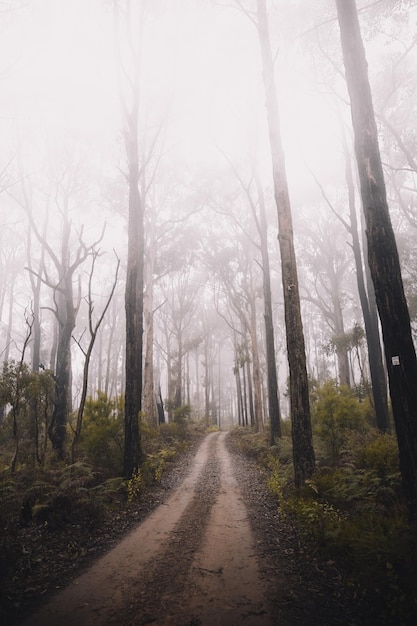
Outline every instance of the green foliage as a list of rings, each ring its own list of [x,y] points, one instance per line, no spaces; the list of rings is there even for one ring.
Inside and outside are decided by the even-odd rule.
[[[123,406],[120,399],[113,400],[108,398],[103,392],[98,392],[97,399],[88,398],[85,405],[82,431],[79,446],[79,451],[92,465],[102,468],[108,476],[114,476],[118,474],[122,466],[124,438]]]
[[[133,474],[132,478],[128,480],[127,485],[127,490],[128,504],[139,499],[141,492],[143,488],[142,473],[140,469]]]
[[[374,469],[380,478],[384,478],[392,474],[399,472],[399,454],[397,441],[393,436],[386,434],[378,434],[358,452],[358,465],[366,469]]]
[[[148,454],[146,460],[144,467],[144,471],[147,471],[151,481],[154,482],[159,483],[169,463],[172,462],[178,453],[178,449],[172,447],[163,447],[154,453],[152,454]]]
[[[268,479],[267,483],[269,491],[273,496],[277,498],[278,502],[283,502],[283,494],[281,470],[279,459],[271,454],[267,457]]]
[[[315,401],[312,406],[312,421],[315,433],[324,441],[331,460],[335,461],[346,446],[350,432],[363,432],[370,428],[367,420],[368,410],[367,403],[358,401],[351,389],[345,386],[339,386],[333,381],[327,381],[316,392]]]
[[[302,498],[294,497],[285,502],[285,512],[292,515],[296,518],[298,526],[305,541],[311,542],[317,548],[323,548],[329,541],[333,541],[339,531],[341,518],[339,512],[330,504],[326,502],[320,502],[312,498]]]
[[[25,392],[28,386],[30,379],[30,371],[29,367],[26,363],[22,363],[12,360],[3,363],[3,369],[0,378],[0,403],[2,406],[9,404],[13,407],[17,406],[19,402],[25,398]]]
[[[12,361],[4,362],[0,378],[0,405],[8,411],[0,426],[0,468],[10,463],[10,451],[13,445],[18,453],[10,469],[14,471],[19,463],[24,464],[33,464],[34,460],[43,464],[47,441],[46,434],[54,408],[55,384],[52,373],[47,370],[33,373],[26,363]]]
[[[264,433],[255,433],[250,429],[242,427],[236,427],[231,432],[232,437],[237,447],[240,451],[256,460],[260,461],[266,457],[270,450],[270,446]]]
[[[181,438],[185,438],[187,434],[187,429],[191,414],[191,410],[192,410],[190,405],[185,405],[174,409],[173,416],[174,424],[176,424],[178,431],[178,436]]]
[[[274,447],[265,448],[266,439],[243,428],[235,429],[232,433],[233,441],[240,450],[256,460],[264,476],[270,493],[275,497],[280,508],[280,515],[293,525],[304,549],[315,556],[336,563],[346,578],[346,583],[357,600],[361,600],[366,623],[391,624],[413,624],[417,606],[417,529],[409,526],[398,466],[398,450],[395,438],[368,428],[361,412],[355,413],[357,402],[347,391],[335,392],[333,383],[317,390],[317,402],[325,397],[321,409],[332,407],[334,419],[340,421],[344,447],[336,458],[327,450],[327,460],[332,463],[319,465],[313,477],[300,489],[296,490],[293,485],[291,461],[291,440],[283,437]],[[356,423],[356,430],[350,427]]]

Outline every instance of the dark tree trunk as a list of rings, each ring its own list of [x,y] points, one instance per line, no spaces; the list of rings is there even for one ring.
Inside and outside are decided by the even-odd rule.
[[[139,424],[142,406],[143,344],[144,266],[144,194],[140,192],[139,139],[139,109],[143,16],[145,9],[145,2],[139,6],[137,16],[133,16],[130,4],[115,2],[113,6],[114,12],[114,29],[119,78],[119,93],[121,100],[125,123],[124,136],[127,165],[128,201],[128,233],[125,299],[126,340],[125,359],[125,400],[123,473],[126,478],[131,478],[139,468],[143,457]],[[129,55],[130,74],[126,77],[126,68],[122,50],[122,37]],[[120,19],[124,19],[123,30]]]
[[[182,401],[183,373],[183,344],[182,333],[179,329],[178,336],[178,347],[177,370],[177,377],[175,387],[175,408],[178,408],[182,406]]]
[[[137,116],[135,112],[130,121],[126,143],[129,172],[129,209],[128,232],[128,255],[125,298],[126,330],[125,395],[125,420],[124,463],[123,472],[125,477],[130,478],[138,469],[142,459],[142,455],[139,424],[141,410],[142,392],[142,360],[143,338],[143,299],[144,277],[144,220],[142,201],[139,191],[139,176],[137,126]]]
[[[55,373],[56,389],[55,404],[48,435],[57,454],[61,460],[64,455],[66,440],[66,430],[68,417],[70,410],[71,378],[71,341],[76,319],[76,309],[74,308],[72,282],[72,272],[65,270],[65,275],[61,283],[65,285],[64,294],[60,293],[57,299],[58,339]],[[63,268],[66,257],[66,247],[64,243]],[[64,234],[64,242],[67,238]]]
[[[234,370],[235,377],[236,383],[237,407],[238,426],[243,426],[244,424],[243,417],[242,394],[240,375],[240,368],[236,363]]]
[[[258,342],[256,330],[257,326],[256,319],[256,311],[255,296],[251,294],[249,305],[250,315],[250,327],[249,331],[250,335],[252,354],[252,374],[251,383],[253,380],[253,387],[251,395],[253,400],[252,404],[253,408],[253,422],[256,432],[263,432],[264,430],[263,412],[262,401],[262,389]]]
[[[209,363],[209,338],[208,334],[205,338],[204,347],[204,353],[205,381],[204,385],[205,395],[205,420],[207,427],[209,424],[209,415],[210,409],[209,405],[210,401],[209,397],[210,391]]]
[[[252,377],[250,363],[248,359],[244,364],[244,369],[246,369],[247,387],[247,394],[249,409],[249,414],[251,428],[255,426],[255,420],[254,399],[253,392]]]
[[[279,238],[284,299],[287,347],[290,378],[290,393],[293,451],[295,483],[298,488],[314,473],[315,458],[312,440],[308,382],[304,338],[301,315],[298,281],[293,235],[292,218],[280,128],[278,103],[265,0],[257,0],[258,30],[261,51],[266,102],[266,108],[271,152],[275,200],[278,214]]]
[[[158,421],[159,425],[165,423],[165,418],[164,407],[161,390],[160,384],[159,383],[158,389],[158,393],[156,398],[156,402],[158,417]]]
[[[150,239],[145,265],[145,282],[146,284],[144,302],[145,351],[144,368],[143,396],[142,400],[143,412],[152,428],[157,428],[159,422],[158,418],[154,380],[154,326],[153,303],[153,286],[154,260],[156,247],[154,237],[152,224]]]
[[[383,432],[389,431],[389,419],[387,395],[387,389],[377,318],[372,318],[370,307],[369,298],[366,290],[361,251],[356,214],[355,193],[349,153],[345,144],[344,148],[346,164],[346,176],[349,198],[350,220],[350,230],[352,238],[352,246],[354,255],[359,296],[363,315],[368,348],[368,359],[372,386],[372,390],[377,428]]]
[[[411,520],[417,520],[417,361],[411,333],[410,319],[404,291],[398,254],[387,203],[385,186],[365,53],[362,41],[355,0],[336,0],[348,89],[350,97],[355,143],[355,150],[358,167],[363,207],[367,227],[368,257],[382,329],[390,388],[390,394],[400,453],[400,467]]]

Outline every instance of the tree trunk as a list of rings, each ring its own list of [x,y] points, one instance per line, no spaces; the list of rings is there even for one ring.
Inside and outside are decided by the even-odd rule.
[[[262,400],[261,376],[259,358],[258,340],[256,330],[256,309],[254,296],[250,298],[250,330],[253,366],[252,370],[253,378],[253,398],[254,424],[256,432],[263,432],[264,430]]]
[[[146,295],[144,303],[145,342],[144,384],[143,387],[143,411],[150,425],[155,428],[158,426],[158,419],[156,407],[154,377],[154,368],[153,364],[154,356],[154,333],[153,308],[153,296],[152,292],[153,288],[152,281],[153,270],[148,261],[146,272],[147,277],[146,284]]]
[[[111,397],[110,382],[111,370],[112,356],[114,360],[116,357],[116,355],[112,354],[112,348],[114,333],[116,325],[116,319],[117,313],[115,305],[113,305],[112,318],[110,324],[108,340],[107,347],[106,365],[106,369],[104,385],[104,392],[107,398]],[[117,378],[117,368],[115,372],[113,369],[113,378]],[[114,304],[117,300],[113,300]],[[116,392],[117,395],[117,389]]]
[[[69,400],[71,392],[71,345],[72,333],[75,327],[75,312],[73,300],[72,279],[72,273],[67,272],[61,283],[65,285],[63,294],[58,294],[57,300],[58,338],[55,373],[56,389],[55,405],[48,433],[54,449],[57,452],[58,458],[63,459],[66,440],[66,430],[68,417],[70,410],[70,404]],[[64,235],[64,244],[63,267],[66,256],[66,245],[65,243],[66,235]]]
[[[345,338],[345,331],[340,292],[340,291],[336,273],[332,276],[335,279],[332,288],[332,298],[334,317],[334,324],[335,334],[334,339],[336,346],[336,352],[339,376],[339,384],[350,387],[350,371],[349,364],[348,347]]]
[[[370,307],[370,298],[366,291],[357,221],[356,214],[355,193],[349,153],[345,144],[344,146],[346,169],[346,179],[349,197],[350,223],[350,230],[352,238],[352,245],[355,262],[358,290],[364,322],[368,348],[368,357],[372,388],[372,394],[378,429],[385,433],[389,428],[389,419],[387,395],[387,388],[379,334],[377,317],[372,318]]]
[[[401,474],[411,520],[417,520],[417,360],[412,338],[410,319],[402,279],[398,253],[389,213],[371,92],[368,76],[366,58],[361,36],[355,0],[336,0],[348,89],[351,103],[351,110],[355,141],[355,150],[360,180],[361,194],[367,229],[368,257],[383,334],[392,406],[399,446]]]
[[[242,392],[240,376],[240,369],[238,365],[235,365],[234,371],[235,375],[236,384],[237,404],[238,425],[243,426],[244,424],[243,413]]]
[[[210,384],[209,369],[209,342],[210,340],[207,334],[204,340],[204,358],[205,376],[204,380],[205,380],[204,386],[205,392],[205,420],[207,427],[209,424],[209,414],[210,410],[209,403]]]
[[[248,358],[244,364],[244,370],[246,370],[247,388],[247,395],[249,410],[250,423],[251,427],[255,427],[255,418],[254,401],[252,380],[253,380],[251,372],[250,362]]]
[[[270,267],[268,247],[268,238],[266,214],[263,192],[257,179],[258,194],[260,209],[260,233],[263,276],[264,315],[267,369],[268,391],[268,403],[270,423],[270,442],[273,446],[276,440],[281,437],[281,419],[279,402],[275,348],[275,343],[272,306]]]
[[[266,102],[266,108],[271,152],[275,200],[278,214],[279,234],[278,238],[280,247],[288,358],[290,378],[290,392],[293,450],[295,483],[298,488],[314,473],[315,457],[313,449],[305,346],[301,315],[298,279],[293,237],[292,217],[281,137],[278,104],[265,0],[257,0],[258,32],[261,51]]]
[[[126,144],[128,158],[129,176],[128,254],[125,297],[126,332],[125,392],[125,420],[124,463],[123,472],[125,477],[130,478],[139,468],[142,458],[139,422],[142,404],[142,360],[143,338],[143,302],[144,240],[143,208],[139,190],[139,176],[137,126],[137,117],[135,112],[127,133]]]

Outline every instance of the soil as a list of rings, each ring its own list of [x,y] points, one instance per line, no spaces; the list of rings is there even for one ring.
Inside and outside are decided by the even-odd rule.
[[[224,432],[209,433],[164,480],[161,488],[148,495],[136,517],[136,525],[115,545],[109,545],[115,539],[105,534],[75,559],[70,559],[63,565],[62,551],[50,551],[48,565],[29,581],[16,580],[16,596],[20,600],[8,608],[5,623],[32,626],[142,625],[153,624],[160,626],[309,626],[313,624],[355,626],[364,623],[343,577],[332,563],[320,563],[305,551],[288,521],[280,517],[276,500],[270,496],[255,464],[234,450],[230,435]],[[80,573],[97,553],[106,549],[105,553]],[[119,520],[119,527],[126,530],[131,522]]]

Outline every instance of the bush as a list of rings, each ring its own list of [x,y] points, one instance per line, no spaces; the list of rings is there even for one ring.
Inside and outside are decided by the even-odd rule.
[[[399,472],[399,456],[398,445],[396,439],[390,435],[377,433],[369,443],[366,443],[363,448],[359,450],[357,455],[359,467],[375,470],[377,474],[380,478],[385,478],[389,475]]]
[[[269,491],[278,501],[281,513],[294,526],[308,553],[333,562],[344,574],[351,593],[361,604],[365,623],[414,625],[417,603],[417,531],[408,524],[398,465],[398,450],[395,438],[371,429],[367,421],[367,409],[346,389],[340,389],[331,383],[319,389],[314,404],[316,433],[321,432],[314,445],[317,453],[317,441],[323,442],[327,455],[311,479],[300,490],[293,487],[292,455],[291,440],[284,437],[271,448],[264,436],[239,427],[232,432],[234,441],[240,450],[256,460],[264,474]]]
[[[103,468],[108,476],[115,476],[119,474],[123,464],[124,426],[121,399],[111,400],[103,393],[99,391],[97,399],[88,398],[85,405],[82,429],[79,446],[79,453],[85,457],[89,463],[97,467]]]
[[[350,432],[364,432],[370,428],[367,420],[368,412],[367,403],[358,401],[351,389],[345,386],[339,386],[333,381],[326,381],[316,392],[316,399],[312,407],[312,421],[315,433],[322,439],[326,446],[331,461],[336,461],[346,446]]]

